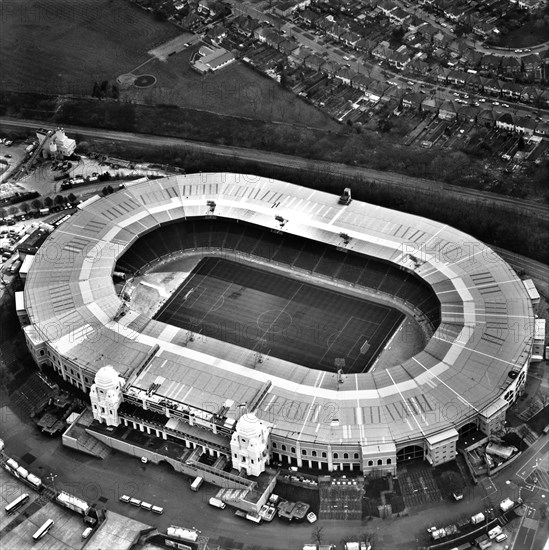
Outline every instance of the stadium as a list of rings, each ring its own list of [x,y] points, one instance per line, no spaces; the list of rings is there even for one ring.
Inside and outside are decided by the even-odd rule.
[[[490,249],[470,236],[438,222],[356,201],[341,205],[338,196],[280,181],[240,174],[210,173],[135,182],[109,196],[93,198],[79,205],[79,211],[51,234],[34,259],[25,284],[23,326],[29,349],[42,371],[52,370],[88,394],[93,385],[113,387],[106,371],[120,375],[120,397],[115,404],[117,421],[140,431],[230,458],[230,439],[242,414],[252,413],[269,427],[268,460],[323,471],[396,472],[397,463],[420,457],[435,466],[454,459],[458,439],[476,429],[488,434],[501,430],[507,408],[521,395],[532,354],[535,315],[527,289],[513,270]]]

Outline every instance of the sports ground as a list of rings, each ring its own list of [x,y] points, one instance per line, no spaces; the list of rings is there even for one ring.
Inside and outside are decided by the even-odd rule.
[[[344,373],[358,373],[367,371],[405,317],[402,313],[392,308],[258,268],[216,257],[209,257],[201,260],[186,280],[156,314],[155,319],[199,334],[251,349],[265,356],[273,356],[314,369],[334,372],[340,366]]]

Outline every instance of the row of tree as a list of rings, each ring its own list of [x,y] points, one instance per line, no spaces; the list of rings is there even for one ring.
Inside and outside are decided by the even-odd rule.
[[[66,204],[74,204],[78,198],[72,193],[67,196],[57,195],[53,198],[47,196],[43,199],[36,198],[30,202],[25,202],[17,206],[12,206],[0,208],[0,217],[4,218],[9,215],[16,215],[20,213],[27,214],[31,213],[33,211],[37,212],[43,208],[50,208],[56,206],[63,206]]]

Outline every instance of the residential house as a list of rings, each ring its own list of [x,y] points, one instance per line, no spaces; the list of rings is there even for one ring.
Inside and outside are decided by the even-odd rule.
[[[287,38],[278,44],[278,50],[285,55],[288,56],[297,51],[300,46],[296,39],[292,37]]]
[[[488,54],[483,57],[480,63],[480,67],[482,71],[489,73],[495,73],[499,72],[500,67],[502,58],[500,56],[496,56],[491,54]]]
[[[476,123],[477,119],[477,116],[480,112],[480,108],[470,105],[463,105],[457,108],[457,119],[464,122]]]
[[[310,50],[300,45],[293,53],[288,56],[288,60],[291,65],[295,67],[303,65],[305,61],[305,59],[311,55]]]
[[[281,17],[287,17],[297,10],[302,9],[310,5],[310,0],[279,0],[272,8],[272,13]]]
[[[345,31],[347,32],[344,32],[340,35],[339,40],[348,46],[355,48],[357,44],[361,39],[360,35],[354,32],[350,31]]]
[[[223,8],[222,4],[217,0],[199,0],[197,7],[197,12],[205,16],[213,17],[220,12]]]
[[[487,38],[491,34],[493,30],[493,26],[482,20],[481,20],[473,24],[473,33],[474,33],[482,38]]]
[[[490,79],[489,81],[485,83],[484,88],[485,93],[487,93],[495,96],[499,96],[501,93],[502,87],[502,83],[499,81],[495,79]]]
[[[397,9],[397,5],[393,2],[390,0],[382,0],[382,2],[377,6],[378,10],[386,16],[388,17],[391,12],[396,9]]]
[[[373,80],[373,79],[361,73],[356,73],[351,79],[351,84],[353,88],[359,89],[363,91],[366,91]]]
[[[456,108],[454,104],[451,100],[445,100],[439,108],[438,117],[443,120],[452,120],[457,117],[457,113]]]
[[[403,26],[405,25],[405,21],[411,16],[405,11],[399,7],[395,8],[397,9],[392,10],[387,14],[391,22],[396,25]]]
[[[430,44],[434,42],[434,36],[439,32],[437,28],[428,23],[428,24],[422,26],[417,29],[417,34],[422,36]]]
[[[386,42],[382,42],[376,46],[372,51],[372,56],[378,60],[383,61],[389,58],[393,51]]]
[[[527,117],[521,117],[515,121],[515,131],[523,134],[527,136],[530,136],[534,134],[537,124],[535,120],[531,118]]]
[[[435,67],[432,72],[432,77],[433,75],[436,79],[438,83],[446,85],[448,82],[448,77],[452,70],[444,67]]]
[[[525,75],[534,80],[540,80],[542,77],[542,60],[539,54],[535,53],[531,53],[521,58],[522,66]]]
[[[419,58],[415,58],[410,61],[407,68],[412,74],[426,76],[429,70],[430,65]]]
[[[515,77],[517,75],[521,72],[521,62],[516,57],[512,56],[504,56],[501,61],[501,71],[503,75],[511,77]]]
[[[508,112],[499,115],[496,119],[496,127],[510,131],[515,131],[515,123],[513,115]]]
[[[330,76],[334,76],[339,69],[340,67],[338,64],[333,61],[326,61],[321,65],[320,69],[322,72]]]
[[[350,85],[351,81],[351,79],[353,76],[353,72],[347,67],[342,67],[335,73],[335,78],[341,80],[343,84]]]
[[[465,86],[465,84],[468,78],[468,73],[456,69],[452,69],[449,73],[447,77],[447,83],[455,85],[461,87]]]
[[[402,70],[408,65],[410,61],[410,57],[408,53],[401,51],[392,52],[387,59],[390,66],[398,70]]]
[[[501,82],[501,92],[504,97],[517,100],[520,100],[522,94],[523,86],[512,82]]]
[[[305,68],[306,67],[316,71],[319,71],[324,63],[324,59],[320,56],[316,54],[312,54],[307,57],[304,61]]]
[[[223,25],[219,24],[208,30],[206,34],[206,38],[208,38],[212,44],[217,45],[226,37],[227,33],[226,29]]]
[[[258,21],[248,16],[240,15],[233,20],[232,25],[236,32],[246,37],[251,37],[256,29],[260,28],[260,25]]]
[[[539,122],[536,127],[535,130],[535,134],[541,136],[549,136],[549,122]]]
[[[425,98],[425,94],[421,92],[409,92],[402,97],[402,104],[404,108],[415,110],[419,110]]]
[[[308,8],[307,7],[304,11],[299,14],[300,19],[302,20],[309,25],[313,26],[317,25],[316,24],[322,17],[320,14],[315,12]]]
[[[387,91],[392,87],[384,82],[372,79],[368,87],[367,94],[369,101],[373,102],[377,102],[381,100],[384,96]],[[422,101],[418,99],[417,103],[416,108],[418,108]],[[418,94],[422,96],[424,94]]]
[[[442,104],[442,101],[438,99],[434,96],[430,96],[423,100],[421,104],[421,110],[425,112],[434,113],[432,114],[438,115],[439,108]]]
[[[181,18],[179,23],[182,28],[186,30],[192,31],[196,31],[200,27],[201,27],[203,23],[201,17],[196,13],[191,12],[187,15]]]
[[[494,127],[496,119],[496,115],[492,109],[483,109],[477,116],[477,123],[484,126],[489,127]]]
[[[457,23],[462,19],[465,14],[465,6],[463,5],[459,6],[454,3],[448,5],[448,7],[444,8],[443,12],[445,17],[451,21]]]
[[[406,26],[407,30],[413,33],[417,33],[423,25],[426,25],[425,21],[415,15],[412,15],[406,22]]]
[[[361,38],[357,43],[356,46],[357,51],[358,50],[366,53],[369,55],[372,53],[373,49],[377,46],[377,42],[373,40],[362,37]]]

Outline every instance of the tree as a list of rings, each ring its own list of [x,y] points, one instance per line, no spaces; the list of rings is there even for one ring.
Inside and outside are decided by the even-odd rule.
[[[66,202],[66,198],[61,195],[56,195],[54,199],[54,204],[57,205],[61,205],[65,203]]]
[[[319,526],[317,526],[313,528],[312,535],[312,539],[316,544],[321,545],[323,542],[323,527]]]
[[[33,208],[38,211],[41,207],[42,209],[42,202],[39,198],[35,199],[31,202],[32,209]]]
[[[7,213],[5,208],[0,208],[0,218],[5,218]]]
[[[30,205],[28,203],[24,203],[20,205],[20,208],[23,213],[28,214],[31,209]]]
[[[17,209],[15,206],[10,206],[8,209],[8,211],[9,215],[13,216],[16,215],[18,210]]]
[[[68,201],[71,203],[75,203],[77,201],[77,197],[72,193],[71,192],[68,196]]]
[[[50,208],[53,204],[53,201],[50,196],[46,197],[45,198],[43,202],[43,203],[46,208]]]

